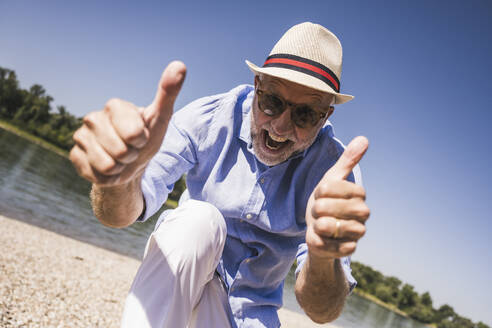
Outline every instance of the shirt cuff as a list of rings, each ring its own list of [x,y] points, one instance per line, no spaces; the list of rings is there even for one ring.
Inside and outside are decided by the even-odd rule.
[[[340,261],[347,281],[349,285],[349,292],[351,293],[357,284],[357,282],[353,276],[352,276],[350,264],[350,256],[346,257],[340,258]],[[295,275],[296,279],[303,266],[307,257],[308,251],[307,244],[304,243],[299,246],[297,256],[296,255],[297,262],[297,266],[295,271]]]

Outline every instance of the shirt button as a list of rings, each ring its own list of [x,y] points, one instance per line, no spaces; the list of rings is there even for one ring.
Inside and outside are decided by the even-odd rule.
[[[262,185],[265,181],[265,179],[263,178],[262,179],[261,177],[260,182]]]
[[[245,263],[248,263],[252,260],[249,258],[245,260]]]
[[[247,219],[251,219],[252,217],[252,216],[249,212],[246,216]]]

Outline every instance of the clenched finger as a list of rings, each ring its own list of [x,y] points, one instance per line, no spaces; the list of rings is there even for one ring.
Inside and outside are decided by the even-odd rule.
[[[349,181],[343,180],[323,179],[317,186],[315,190],[314,195],[315,199],[323,197],[342,198],[348,199],[351,198],[360,198],[365,200],[366,196],[365,189],[361,186],[356,184]]]
[[[149,132],[146,126],[145,126],[143,118],[138,108],[131,103],[118,99],[111,99],[106,105],[104,110],[108,113],[111,122],[116,132],[126,145],[127,144],[137,148],[141,148],[147,143],[149,136]]]
[[[97,184],[108,185],[112,184],[118,181],[118,176],[105,176],[101,175],[94,171],[89,163],[88,159],[85,152],[77,145],[72,148],[69,157],[73,163],[79,175],[88,180],[92,182]]]
[[[76,143],[84,152],[88,162],[92,170],[102,175],[112,175],[120,173],[123,169],[124,165],[117,162],[106,152],[96,140],[94,135],[86,126],[82,126],[74,135],[74,140]]]
[[[95,112],[89,114],[84,118],[84,122],[94,135],[96,140],[109,155],[117,161],[121,163],[128,164],[134,161],[138,156],[138,149],[130,145],[125,144],[114,128],[107,114],[103,112]]]
[[[351,255],[355,251],[357,244],[355,241],[347,241],[338,239],[334,239],[328,238],[313,233],[308,235],[307,235],[306,239],[308,246],[309,251],[315,254],[320,257],[333,258],[339,258]]]
[[[311,214],[316,218],[324,216],[329,216],[347,220],[355,219],[363,223],[369,218],[370,212],[369,208],[363,200],[359,198],[344,199],[342,198],[317,198],[315,201],[311,209]]]
[[[331,217],[322,217],[315,220],[313,227],[313,231],[318,235],[323,238],[329,238],[334,239],[335,232],[337,235],[337,240],[350,241],[356,241],[360,239],[365,233],[366,229],[365,225],[356,220],[344,220],[338,219]],[[337,228],[337,219],[339,223],[338,232],[336,232]]]

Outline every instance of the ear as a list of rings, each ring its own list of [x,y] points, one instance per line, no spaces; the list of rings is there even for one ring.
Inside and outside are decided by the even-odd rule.
[[[324,125],[328,119],[332,114],[334,112],[334,108],[333,106],[329,106],[329,108],[324,117],[321,121],[322,121],[322,126],[324,126]]]
[[[260,81],[260,77],[259,75],[255,75],[254,82],[254,86],[256,90]]]
[[[330,106],[326,116],[325,115],[325,119],[327,119],[333,114],[334,110],[334,106]]]

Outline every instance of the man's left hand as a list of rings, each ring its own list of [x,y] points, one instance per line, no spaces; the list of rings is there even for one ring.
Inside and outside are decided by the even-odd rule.
[[[365,202],[365,191],[363,187],[345,180],[364,155],[368,147],[368,140],[360,135],[352,140],[334,166],[327,171],[312,193],[308,202],[306,212],[306,221],[307,225],[306,240],[310,256],[327,260],[340,258],[350,255],[355,251],[358,240],[366,233],[365,223],[371,213]]]

